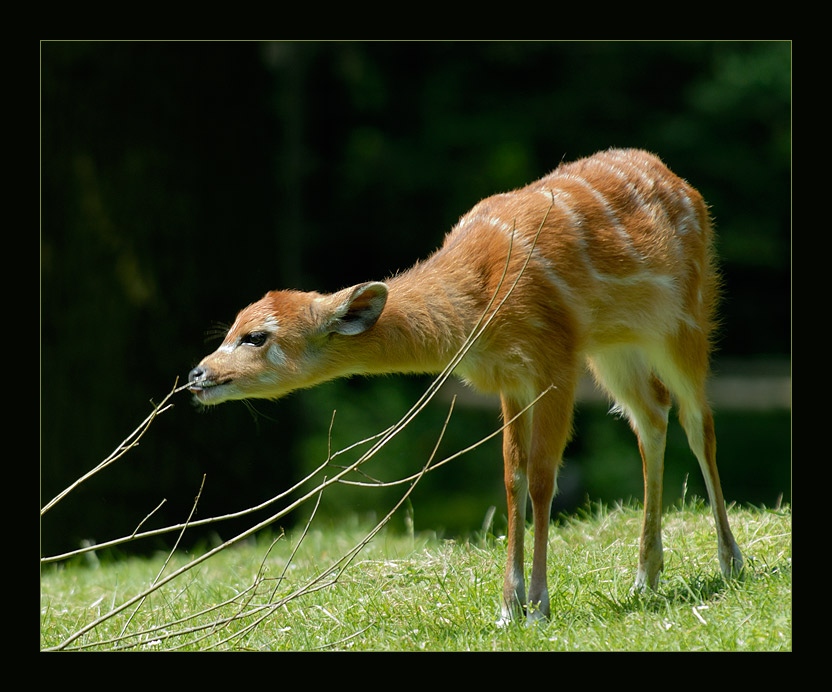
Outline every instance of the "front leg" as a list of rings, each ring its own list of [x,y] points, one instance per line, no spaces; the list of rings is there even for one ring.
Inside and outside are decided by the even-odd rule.
[[[503,625],[523,618],[526,601],[524,570],[524,541],[525,519],[528,491],[526,468],[530,428],[527,417],[523,415],[506,427],[503,438],[504,478],[507,497],[508,519],[507,548],[507,563],[505,571],[502,599],[501,618],[498,624]],[[503,395],[502,408],[504,421],[510,421],[523,407]]]
[[[556,491],[556,480],[564,449],[570,435],[572,406],[571,387],[562,387],[549,391],[535,406],[533,412],[530,452],[528,458],[527,469],[534,524],[534,549],[527,608],[528,621],[546,619],[551,615],[547,579],[547,559],[548,537],[552,501]]]

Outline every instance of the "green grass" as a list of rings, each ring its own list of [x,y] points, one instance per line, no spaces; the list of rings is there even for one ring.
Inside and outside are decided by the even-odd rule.
[[[292,593],[359,542],[369,529],[356,521],[309,532],[292,558],[299,534],[281,538],[270,551],[271,537],[260,536],[222,551],[148,596],[127,624],[134,607],[106,620],[66,648],[82,645],[88,650],[112,649],[129,644],[135,650],[374,651],[791,651],[791,509],[731,508],[732,527],[749,564],[745,577],[728,583],[719,576],[713,523],[708,507],[697,502],[667,511],[664,524],[665,570],[657,593],[638,598],[629,593],[635,574],[640,516],[638,507],[598,507],[556,523],[550,536],[549,570],[552,620],[532,626],[495,627],[506,544],[500,537],[486,536],[460,542],[383,531],[334,579],[294,597]],[[41,575],[41,647],[51,648],[152,583],[167,556],[150,559],[128,558],[44,566]],[[259,623],[254,615],[216,624],[221,620],[270,603],[274,606]],[[194,557],[176,554],[166,574]],[[122,631],[142,635],[119,640]]]

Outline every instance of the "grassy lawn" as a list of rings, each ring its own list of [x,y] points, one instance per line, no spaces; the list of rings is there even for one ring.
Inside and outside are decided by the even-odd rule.
[[[87,625],[102,617],[101,623],[69,644],[66,649],[159,651],[172,649],[195,651],[791,651],[791,511],[733,507],[730,512],[734,532],[748,563],[747,575],[737,582],[725,583],[719,575],[713,522],[707,505],[691,502],[667,511],[664,524],[665,576],[658,593],[639,598],[631,595],[641,517],[637,506],[593,508],[580,516],[563,519],[552,530],[548,568],[553,619],[543,625],[496,628],[505,549],[503,538],[489,535],[462,542],[383,531],[339,570],[316,582],[316,578],[360,542],[371,527],[352,520],[337,527],[326,527],[279,538],[262,534],[217,553],[115,616],[101,617],[153,583],[169,556],[100,561],[75,558],[69,563],[44,565],[41,571],[41,649],[56,648]],[[176,553],[163,570],[168,575],[195,556]]]

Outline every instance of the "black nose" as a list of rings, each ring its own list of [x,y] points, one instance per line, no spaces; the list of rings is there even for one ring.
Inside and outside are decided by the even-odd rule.
[[[188,378],[188,382],[193,382],[197,381],[203,377],[205,371],[201,367],[197,366],[190,371]]]

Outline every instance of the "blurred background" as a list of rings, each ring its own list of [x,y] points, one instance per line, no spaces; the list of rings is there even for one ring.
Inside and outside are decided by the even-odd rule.
[[[485,196],[529,183],[566,161],[612,146],[646,147],[703,193],[715,218],[726,288],[712,390],[724,493],[729,502],[772,506],[791,499],[791,44],[787,42],[274,42],[46,42],[41,44],[41,417],[40,482],[41,506],[107,456],[198,361],[218,345],[218,328],[231,323],[238,310],[275,287],[330,291],[365,280],[383,279],[431,253],[462,214]],[[335,382],[276,402],[230,403],[201,412],[183,391],[129,454],[64,499],[41,519],[41,550],[46,555],[128,534],[164,498],[167,502],[143,529],[185,521],[205,473],[198,519],[243,509],[272,497],[326,458],[333,409],[332,449],[337,450],[393,424],[428,386],[430,378],[386,377]],[[641,463],[635,439],[625,422],[607,414],[608,404],[588,385],[581,390],[573,441],[567,450],[554,513],[575,511],[591,502],[642,499]],[[461,537],[478,531],[490,506],[496,506],[495,533],[506,524],[499,437],[423,479],[407,506],[414,529]],[[450,385],[372,464],[371,475],[390,480],[419,470],[433,450],[454,392],[460,396],[438,456],[442,458],[499,428],[499,403]],[[706,495],[700,472],[673,416],[666,461],[665,501]],[[347,488],[327,493],[320,511],[325,520],[384,514],[403,490]],[[254,520],[189,533],[189,541],[228,538]],[[163,540],[131,544],[126,550],[155,549]]]

